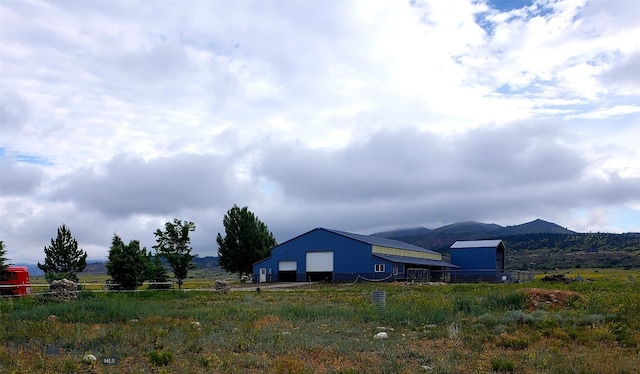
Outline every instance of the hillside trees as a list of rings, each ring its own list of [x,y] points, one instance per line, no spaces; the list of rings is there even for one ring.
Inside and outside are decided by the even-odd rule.
[[[37,263],[38,268],[45,272],[45,277],[49,283],[54,280],[66,278],[77,283],[78,279],[76,274],[83,271],[86,267],[86,263],[87,253],[81,249],[78,249],[78,244],[77,240],[73,238],[71,232],[67,226],[64,224],[58,228],[56,239],[51,238],[51,244],[44,248],[45,258],[44,264]]]
[[[268,256],[271,248],[278,244],[272,234],[268,229],[267,225],[260,221],[246,206],[242,208],[234,205],[223,218],[223,222],[225,229],[225,237],[218,233],[217,237],[219,262],[222,268],[228,271],[239,273],[239,276],[252,273],[252,265],[256,262],[263,259]]]
[[[173,222],[166,222],[164,230],[158,229],[153,233],[156,237],[157,244],[153,247],[162,257],[166,258],[168,264],[173,271],[178,284],[180,290],[184,279],[186,278],[189,270],[195,268],[195,264],[191,261],[196,255],[191,255],[190,236],[190,232],[195,231],[195,223],[186,221],[184,222],[178,219],[174,219]]]
[[[114,234],[108,256],[108,260],[106,264],[107,272],[120,288],[127,290],[134,290],[141,286],[146,279],[151,263],[150,254],[147,254],[146,248],[140,248],[140,244],[138,240],[132,240],[127,244],[116,234]]]

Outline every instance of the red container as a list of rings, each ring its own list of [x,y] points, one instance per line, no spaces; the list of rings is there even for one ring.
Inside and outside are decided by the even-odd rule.
[[[28,268],[25,266],[10,266],[5,270],[0,273],[0,294],[4,296],[20,296],[30,294],[31,292],[29,274]]]

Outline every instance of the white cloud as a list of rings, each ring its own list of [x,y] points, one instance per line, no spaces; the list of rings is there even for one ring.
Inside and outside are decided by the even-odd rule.
[[[630,105],[618,105],[608,108],[602,109],[598,109],[588,112],[573,116],[577,118],[596,119],[606,119],[612,117],[616,117],[639,113],[640,113],[640,106]]]
[[[570,227],[631,227],[620,220],[637,220],[638,186],[640,155],[637,150],[639,26],[640,6],[629,1],[535,1],[530,7],[501,11],[498,3],[465,0],[398,2],[353,0],[337,2],[84,2],[0,2],[0,126],[0,233],[14,260],[37,261],[57,226],[65,222],[93,257],[104,256],[113,231],[151,248],[154,230],[173,217],[195,221],[194,247],[203,254],[215,254],[215,234],[221,230],[222,215],[234,204],[247,205],[283,240],[313,227],[324,226],[363,232],[382,227],[437,225],[468,218],[511,225],[540,217]],[[586,221],[581,211],[593,211],[598,218]]]

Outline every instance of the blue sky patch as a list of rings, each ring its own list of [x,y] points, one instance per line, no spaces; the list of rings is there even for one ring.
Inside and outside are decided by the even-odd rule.
[[[506,12],[517,9],[520,9],[526,6],[529,6],[533,4],[533,1],[529,0],[492,0],[487,2],[492,8],[497,10],[501,12]]]
[[[33,155],[17,153],[15,155],[15,161],[18,163],[26,163],[38,165],[53,165],[53,163],[44,157]],[[0,158],[4,158],[8,155],[6,147],[0,147]]]
[[[497,12],[502,13],[506,13],[527,7],[530,7],[526,13],[518,14],[513,14],[507,22],[509,22],[513,19],[516,18],[528,20],[534,17],[545,16],[553,13],[553,8],[538,4],[533,8],[534,1],[526,0],[488,0],[487,4],[493,10],[488,12],[478,13],[474,15],[475,21],[489,36],[493,36],[495,30],[496,24],[486,18],[488,14]]]
[[[34,164],[41,165],[52,165],[52,163],[47,159],[43,157],[39,156],[23,154],[17,154],[16,157],[16,161],[18,162]]]

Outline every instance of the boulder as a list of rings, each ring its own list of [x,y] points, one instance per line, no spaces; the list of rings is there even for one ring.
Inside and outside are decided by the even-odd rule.
[[[72,281],[65,279],[60,280],[55,280],[51,282],[50,287],[50,293],[52,297],[58,300],[65,301],[78,300],[77,291],[77,285]]]
[[[87,354],[83,356],[82,361],[84,364],[92,367],[96,365],[97,359],[93,354]]]
[[[374,337],[375,340],[383,340],[388,339],[388,335],[387,332],[379,332],[375,334]]]
[[[230,292],[230,287],[231,289],[229,282],[220,280],[216,280],[215,283],[214,287],[216,291],[220,292],[225,293],[225,294]]]

